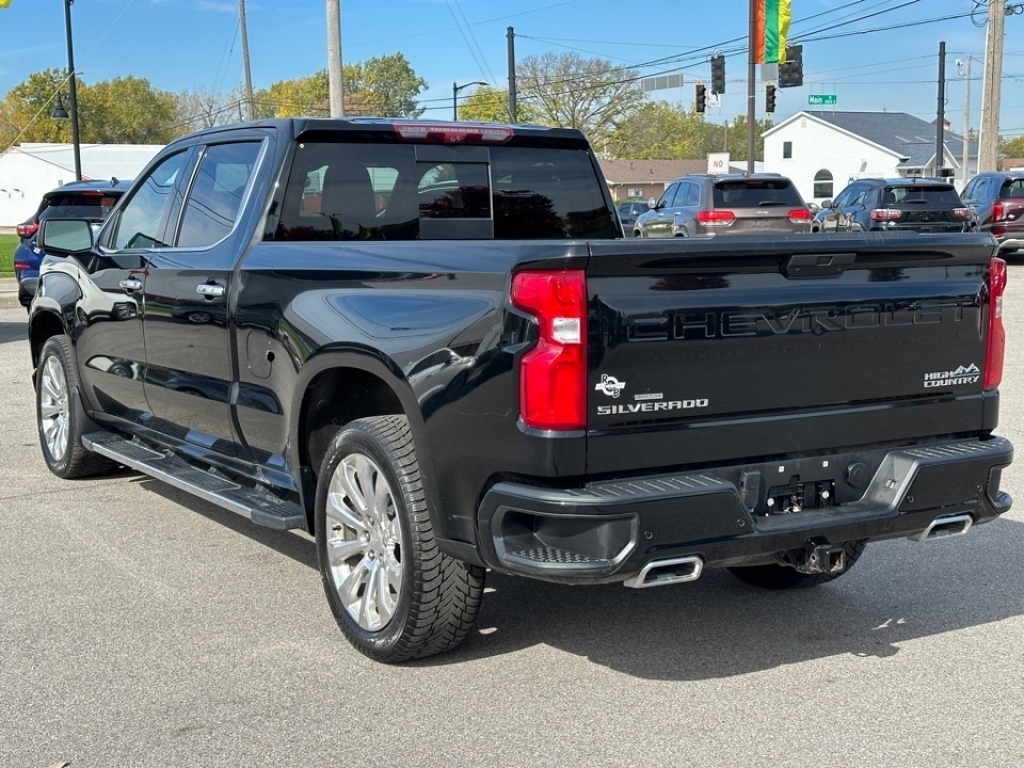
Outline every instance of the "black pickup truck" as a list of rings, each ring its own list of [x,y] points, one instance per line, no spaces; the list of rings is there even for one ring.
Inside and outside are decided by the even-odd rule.
[[[129,466],[271,527],[313,532],[326,594],[342,631],[361,652],[386,663],[426,656],[454,647],[471,631],[488,570],[566,583],[620,582],[638,588],[693,581],[709,566],[726,567],[749,584],[779,589],[824,583],[850,570],[870,541],[899,537],[928,541],[956,536],[1009,510],[1011,500],[999,487],[1012,445],[994,434],[1005,341],[1001,316],[1006,270],[989,235],[724,236],[657,242],[625,239],[606,186],[583,135],[560,129],[365,119],[293,119],[211,129],[174,142],[154,159],[95,236],[83,222],[50,220],[40,236],[47,253],[29,324],[42,454],[53,473],[69,479]]]

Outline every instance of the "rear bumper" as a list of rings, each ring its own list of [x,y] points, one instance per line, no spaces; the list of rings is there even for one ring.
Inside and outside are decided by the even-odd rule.
[[[564,583],[598,583],[630,580],[653,562],[698,557],[702,567],[775,562],[778,554],[806,549],[807,545],[836,545],[851,541],[922,536],[936,520],[971,518],[963,528],[993,520],[1010,509],[1011,497],[999,491],[1001,469],[1012,462],[1012,446],[1005,438],[963,440],[894,450],[853,453],[650,477],[594,482],[581,488],[563,489],[504,482],[494,485],[483,499],[477,518],[480,561],[495,570]],[[839,504],[787,514],[766,514],[769,488],[796,477],[807,483],[826,482]]]

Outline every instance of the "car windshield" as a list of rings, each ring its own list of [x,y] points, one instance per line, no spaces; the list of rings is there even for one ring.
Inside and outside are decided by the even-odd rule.
[[[804,203],[796,189],[788,179],[744,179],[732,181],[720,181],[714,184],[713,193],[713,203],[715,207],[753,208],[771,206],[803,207]]]
[[[888,200],[887,204],[891,205],[948,207],[946,208],[962,207],[962,202],[953,187],[929,186],[897,187],[886,187],[883,193],[883,202]]]

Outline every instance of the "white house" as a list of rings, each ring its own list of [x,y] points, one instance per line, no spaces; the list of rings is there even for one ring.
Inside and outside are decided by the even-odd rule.
[[[934,175],[936,150],[936,126],[906,113],[868,112],[799,112],[763,133],[765,171],[779,173],[792,179],[805,200],[820,203],[835,196],[854,178]],[[945,129],[943,168],[953,169],[955,183],[959,189],[977,172],[977,144],[968,142],[968,160],[966,172],[962,165],[962,137]]]
[[[26,143],[9,148],[0,155],[0,227],[13,227],[29,218],[37,210],[43,194],[75,179],[73,149],[72,144]],[[133,180],[163,145],[119,145],[85,144],[80,147],[83,179],[109,179],[113,177],[123,180]]]

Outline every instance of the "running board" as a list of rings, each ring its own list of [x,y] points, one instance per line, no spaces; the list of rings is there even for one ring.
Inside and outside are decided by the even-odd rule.
[[[129,440],[109,432],[101,431],[82,435],[82,442],[85,448],[240,515],[259,525],[278,530],[307,529],[306,513],[298,504],[281,499],[266,491],[241,485],[213,469],[205,471],[190,464],[168,450],[163,451],[152,448],[137,440]]]

